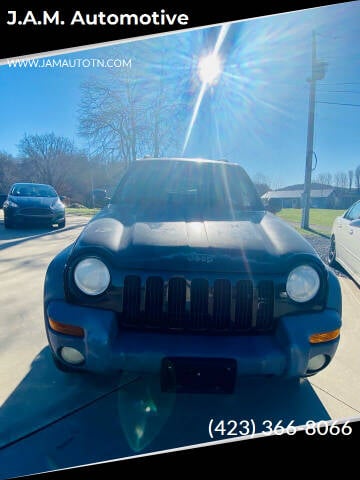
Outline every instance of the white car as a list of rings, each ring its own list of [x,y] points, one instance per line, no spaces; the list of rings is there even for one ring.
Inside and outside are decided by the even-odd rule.
[[[328,261],[329,265],[334,267],[339,263],[355,281],[360,287],[360,200],[352,205],[343,215],[338,217],[335,219],[332,227],[330,245],[328,255]]]

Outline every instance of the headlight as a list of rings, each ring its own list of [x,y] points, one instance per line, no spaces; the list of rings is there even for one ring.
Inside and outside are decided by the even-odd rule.
[[[56,200],[52,203],[51,208],[54,210],[60,210],[64,209],[64,204],[60,201],[62,200],[58,199]]]
[[[289,297],[293,300],[297,302],[302,303],[309,301],[315,297],[319,290],[320,286],[320,280],[319,275],[316,270],[312,267],[307,265],[302,265],[293,269],[290,273],[287,280],[286,286],[286,290]]]
[[[6,200],[3,205],[3,207],[9,207],[18,208],[18,204],[17,204],[14,202],[10,200]]]
[[[78,288],[85,294],[95,296],[104,292],[107,288],[110,282],[110,274],[106,265],[100,260],[96,258],[88,258],[83,260],[82,260],[76,265],[74,273],[74,281]]]

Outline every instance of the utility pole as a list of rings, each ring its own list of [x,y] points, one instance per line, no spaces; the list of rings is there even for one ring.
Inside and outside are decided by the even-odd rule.
[[[305,175],[303,197],[303,204],[301,224],[301,228],[305,229],[309,229],[309,214],[311,198],[311,179],[312,169],[313,149],[314,127],[315,106],[316,86],[316,82],[324,77],[327,64],[326,62],[317,62],[316,45],[316,34],[314,30],[312,33],[312,71],[311,78],[308,80],[310,84],[309,102],[308,123],[306,157]]]

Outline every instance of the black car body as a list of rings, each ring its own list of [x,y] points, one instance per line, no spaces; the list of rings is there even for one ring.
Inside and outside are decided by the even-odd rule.
[[[91,199],[90,206],[93,208],[102,208],[108,203],[110,199],[108,196],[106,189],[101,189],[100,188],[92,190],[91,195]]]
[[[272,376],[297,379],[314,374],[326,367],[334,356],[340,338],[341,316],[341,293],[338,279],[301,235],[272,213],[266,211],[249,177],[239,165],[221,161],[190,159],[143,159],[133,163],[119,184],[109,204],[91,220],[74,243],[58,254],[49,265],[45,281],[44,302],[45,324],[50,347],[57,367],[70,371],[114,372],[124,370],[140,372],[160,372],[165,384],[189,376],[194,379],[219,373],[219,377],[235,379],[245,375]]]
[[[0,206],[1,210],[3,208],[3,204],[5,201],[7,197],[7,194],[0,194]]]
[[[11,228],[22,225],[34,226],[43,225],[50,226],[57,225],[59,229],[64,227],[66,222],[65,205],[63,204],[54,188],[50,185],[37,183],[14,183],[11,187],[6,200],[3,205],[5,228]]]

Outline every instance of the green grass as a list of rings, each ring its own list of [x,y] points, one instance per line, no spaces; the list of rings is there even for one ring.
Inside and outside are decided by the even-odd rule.
[[[329,237],[333,223],[335,218],[343,214],[345,210],[317,209],[310,209],[309,216],[309,230],[305,230],[300,227],[301,223],[302,209],[292,209],[283,209],[276,214],[278,216],[292,225],[303,234],[317,234]]]
[[[309,223],[314,225],[331,228],[332,225],[335,218],[343,214],[344,210],[318,209],[310,209],[309,218]],[[277,215],[287,221],[301,224],[302,209],[290,209],[282,209]]]
[[[98,213],[100,209],[96,208],[73,208],[67,207],[66,209],[66,213],[69,214],[79,215],[83,216],[87,216],[91,217]]]

